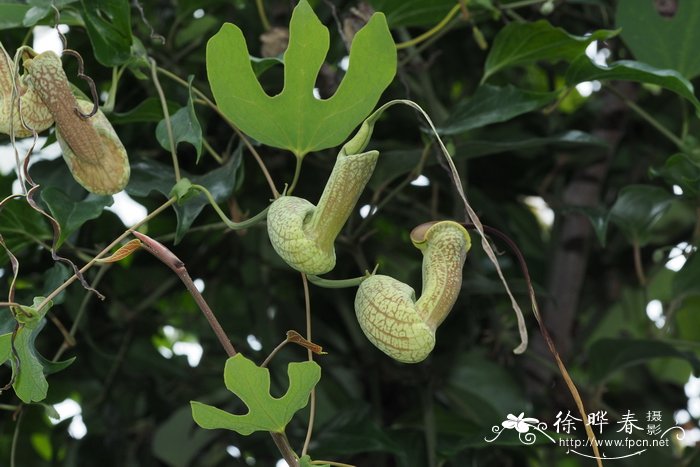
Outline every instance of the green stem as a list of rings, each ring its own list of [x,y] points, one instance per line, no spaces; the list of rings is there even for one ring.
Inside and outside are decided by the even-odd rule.
[[[343,288],[356,287],[360,285],[363,281],[370,277],[369,273],[362,276],[354,278],[335,280],[337,279],[327,279],[323,278],[313,275],[307,275],[308,281],[314,285],[320,287],[325,288],[336,289]]]
[[[503,10],[504,9],[515,9],[529,6],[541,3],[544,3],[549,0],[523,0],[514,2],[502,5]]]
[[[307,454],[312,435],[315,418],[316,406],[316,398],[315,387],[311,389],[309,405],[310,409],[309,418],[305,440],[302,449],[302,456]],[[301,273],[304,294],[305,306],[306,328],[306,340],[312,343],[311,306],[307,275],[303,273]],[[307,349],[308,360],[313,363],[313,353],[311,349]]]
[[[303,157],[296,156],[295,159],[296,159],[295,170],[292,182],[288,189],[287,189],[285,193],[287,196],[291,195],[295,188],[298,182],[301,170],[302,165]]]
[[[633,245],[634,264],[636,276],[639,282],[642,287],[646,286],[647,281],[646,277],[642,263],[641,256],[641,248],[638,242],[634,240]]]
[[[259,16],[264,29],[267,31],[267,30],[271,29],[271,25],[265,11],[263,0],[256,0],[256,4]]]
[[[207,198],[209,202],[226,226],[233,230],[243,230],[254,226],[266,218],[269,206],[262,211],[251,218],[240,222],[232,222],[221,209],[207,188],[201,185],[193,184],[192,188],[202,192]]]
[[[22,422],[23,413],[24,412],[20,411],[17,419],[13,435],[11,447],[10,458],[10,467],[16,467],[16,455],[19,435],[21,420]]]
[[[424,33],[414,38],[400,43],[396,45],[397,50],[399,50],[410,47],[414,46],[428,39],[442,30],[449,22],[459,11],[461,7],[460,3],[456,4],[440,22],[432,28]]]
[[[166,99],[158,78],[157,73],[158,68],[155,60],[151,58],[150,60],[151,68],[151,75],[160,100],[165,122],[173,164],[175,174],[176,182],[179,182],[181,178],[174,136]]]
[[[620,99],[631,109],[651,125],[674,144],[676,145],[679,150],[684,150],[686,149],[683,141],[654,117],[621,93],[613,86],[609,85],[605,87]]]

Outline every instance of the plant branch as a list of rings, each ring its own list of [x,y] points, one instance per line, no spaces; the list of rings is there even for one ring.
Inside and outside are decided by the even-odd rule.
[[[431,29],[416,37],[400,43],[396,45],[396,49],[399,50],[414,46],[430,38],[442,30],[457,14],[461,10],[461,6],[458,2],[447,14],[442,20]]]
[[[219,341],[229,357],[237,355],[235,349],[209,306],[201,294],[197,289],[184,264],[175,254],[162,244],[145,235],[135,231],[132,234],[143,243],[143,247],[171,269],[182,281],[204,315]]]

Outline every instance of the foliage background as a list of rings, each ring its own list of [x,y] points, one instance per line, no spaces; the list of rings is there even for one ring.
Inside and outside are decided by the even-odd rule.
[[[381,101],[408,97],[420,103],[444,131],[464,180],[467,195],[484,222],[505,232],[517,242],[526,257],[546,321],[590,411],[606,410],[613,422],[629,409],[641,419],[649,410],[661,411],[667,428],[679,410],[691,409],[684,427],[693,430],[700,412],[692,384],[684,387],[697,363],[700,260],[694,250],[700,240],[700,174],[693,103],[657,86],[639,84],[650,76],[637,74],[632,81],[602,80],[602,89],[584,98],[565,78],[585,47],[564,58],[551,51],[482,79],[497,36],[509,24],[544,19],[574,35],[623,26],[622,34],[597,43],[613,60],[636,59],[660,68],[674,68],[691,80],[700,72],[700,59],[687,46],[697,42],[699,4],[681,1],[682,12],[674,16],[676,2],[580,0],[557,2],[548,17],[542,14],[543,1],[475,1],[467,2],[469,20],[459,14],[431,40],[399,52],[399,74]],[[594,465],[592,461],[543,444],[527,447],[504,435],[496,444],[483,441],[508,413],[521,413],[551,423],[558,411],[574,410],[572,400],[541,341],[533,317],[528,317],[532,345],[525,355],[513,356],[518,330],[507,299],[486,257],[476,245],[468,257],[460,300],[438,334],[437,348],[426,362],[411,366],[394,363],[367,343],[351,310],[355,291],[312,288],[313,337],[329,354],[317,359],[323,370],[311,453],[314,458],[333,459],[362,466],[417,466]],[[66,370],[49,376],[48,405],[72,398],[80,403],[88,435],[78,441],[68,434],[69,420],[53,425],[40,404],[25,405],[19,431],[12,415],[18,400],[10,390],[0,395],[0,464],[6,464],[17,432],[16,465],[188,466],[274,465],[280,457],[269,437],[198,429],[190,418],[189,400],[200,400],[236,411],[244,408],[222,386],[223,353],[188,293],[170,270],[146,254],[139,253],[117,264],[93,269],[86,275],[108,299],[102,303],[76,284],[61,295],[51,313],[67,327],[77,323],[76,344],[63,355],[77,358]],[[127,192],[150,211],[162,204],[172,184],[169,154],[157,143],[156,126],[163,117],[145,56],[208,94],[204,45],[224,22],[234,22],[244,31],[252,54],[259,56],[264,29],[254,2],[213,0],[142,2],[143,16],[125,1],[58,1],[69,47],[81,52],[87,72],[108,99],[106,112],[129,152],[133,174]],[[289,330],[305,331],[304,298],[300,277],[275,256],[262,226],[231,233],[207,206],[188,228],[172,209],[147,223],[146,233],[168,245],[205,284],[204,294],[238,349],[260,363]],[[429,187],[408,185],[409,175],[430,139],[414,111],[394,108],[378,123],[371,146],[382,150],[377,170],[359,205],[382,205],[368,221],[353,215],[337,243],[338,265],[330,277],[355,277],[379,262],[381,271],[419,288],[421,258],[408,239],[409,229],[427,220],[460,217],[460,207],[433,147],[421,172],[431,181]],[[198,164],[194,146],[180,143],[178,153],[182,169],[219,184],[219,202],[234,218],[259,212],[270,202],[269,188],[249,153],[238,148],[240,140],[212,109],[195,102],[194,110],[207,146],[223,158],[221,165],[205,148]],[[331,33],[331,50],[317,85],[322,96],[330,96],[342,77],[338,62],[347,54],[336,19],[351,29],[368,6],[386,12],[396,42],[407,41],[436,25],[454,5],[454,1],[372,0],[369,5],[342,1],[310,2]],[[53,289],[70,275],[66,266],[53,263],[46,247],[52,238],[49,224],[22,202],[13,201],[0,212],[0,232],[21,263],[17,301],[24,303]],[[125,230],[120,218],[99,206],[93,217],[78,213],[78,226],[63,245],[60,253],[82,264]],[[0,2],[0,39],[9,52],[31,38],[29,25],[53,23],[53,15],[43,2],[16,3]],[[30,172],[45,191],[59,189],[77,211],[89,201],[60,160],[35,162]],[[336,149],[308,155],[296,194],[315,201],[321,192],[335,157]],[[616,465],[696,465],[696,447],[651,449]],[[163,357],[156,348],[174,346],[163,326],[181,329],[181,338],[199,342],[204,350],[201,362],[192,368],[184,356]],[[279,188],[291,181],[295,163],[291,154],[260,145],[259,151]],[[288,347],[272,361],[273,395],[287,387],[285,363],[305,359],[304,349]],[[172,113],[188,104],[188,87],[159,74]],[[40,353],[50,359],[63,344],[62,335],[50,321],[35,344]],[[274,26],[286,26],[293,2],[265,1],[265,12]],[[501,265],[525,304],[525,285],[515,259],[504,253]],[[541,222],[524,200],[539,196],[554,210],[554,225]],[[304,411],[286,429],[294,448],[303,443],[307,418]],[[270,94],[281,89],[282,67],[268,69],[260,78]],[[678,271],[665,266],[673,247],[684,242],[688,259]],[[6,254],[0,261],[3,294],[12,278]],[[0,197],[10,195],[14,173],[0,177]],[[659,300],[663,312],[654,322],[646,315],[650,301]],[[534,45],[522,40],[503,46],[506,54]],[[76,61],[63,59],[69,76],[76,77]],[[112,65],[123,71],[114,94]],[[9,366],[0,367],[0,382],[10,380]],[[238,459],[226,453],[231,444],[241,450]],[[87,93],[83,81],[72,82]]]

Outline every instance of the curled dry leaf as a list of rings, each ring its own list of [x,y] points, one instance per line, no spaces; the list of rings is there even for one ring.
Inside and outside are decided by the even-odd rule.
[[[126,186],[131,172],[126,151],[113,128],[103,113],[99,110],[93,117],[85,118],[79,113],[87,114],[92,111],[93,103],[83,100],[76,100],[71,91],[67,77],[62,67],[60,59],[55,53],[48,51],[31,58],[25,58],[24,65],[29,75],[29,82],[41,98],[53,116],[56,123],[56,135],[63,151],[64,159],[77,182],[93,193],[107,195],[119,192]]]

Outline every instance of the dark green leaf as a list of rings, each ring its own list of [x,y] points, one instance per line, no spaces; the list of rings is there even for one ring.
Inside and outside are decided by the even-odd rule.
[[[571,86],[584,81],[599,80],[626,80],[657,85],[676,93],[685,98],[695,106],[697,112],[700,112],[700,102],[695,96],[692,84],[675,70],[665,69],[658,69],[644,63],[633,61],[618,61],[605,66],[598,65],[586,56],[581,56],[572,62],[566,74],[566,80]]]
[[[524,114],[538,109],[557,99],[558,92],[536,92],[519,89],[511,85],[502,87],[485,84],[479,87],[472,97],[459,103],[442,127],[438,128],[439,133],[445,135],[453,135],[494,123],[503,122]]]
[[[672,18],[662,17],[656,10],[654,1],[620,0],[617,4],[616,22],[618,27],[622,28],[622,38],[638,60],[660,68],[674,69],[687,78],[692,79],[700,74],[700,57],[694,45],[700,42],[700,3],[696,1],[677,1],[678,9]]]
[[[371,0],[369,3],[373,6],[376,11],[380,11],[386,14],[387,21],[391,28],[414,26],[431,26],[438,23],[450,10],[455,5],[455,1],[445,0],[435,0],[427,2],[422,0]]]
[[[23,27],[31,27],[33,26],[49,14],[52,11],[49,5],[42,6],[34,6],[29,9],[25,15],[23,19]]]
[[[503,69],[517,65],[522,65],[544,60],[554,62],[562,60],[570,61],[584,55],[586,47],[593,41],[607,39],[616,35],[618,31],[604,30],[598,30],[585,37],[571,35],[562,29],[553,26],[544,19],[533,23],[512,22],[498,32],[486,61],[482,82],[486,81],[492,75]]]
[[[589,134],[576,130],[571,130],[561,134],[547,137],[510,140],[503,139],[499,140],[468,140],[459,143],[454,153],[455,159],[464,158],[473,158],[513,151],[532,149],[550,146],[569,148],[593,146],[607,147],[606,142]],[[382,152],[376,166],[375,171],[368,185],[371,189],[376,189],[383,184],[399,176],[408,174],[419,162],[421,155],[421,150],[402,151],[396,150]],[[437,163],[437,159],[431,158],[427,161],[428,166]]]
[[[700,165],[693,160],[689,155],[682,154],[676,154],[668,158],[662,168],[654,171],[654,173],[663,177],[666,182],[672,185],[677,185],[683,190],[683,194],[690,198],[697,198],[700,194]]]
[[[22,250],[33,244],[37,245],[41,242],[51,242],[52,232],[50,226],[42,215],[29,206],[25,199],[20,198],[6,201],[0,212],[0,232],[8,248],[16,255],[20,254]],[[12,181],[9,177],[1,177],[0,182],[0,198],[9,195]],[[4,248],[0,248],[0,267],[4,267],[8,261]]]
[[[131,178],[126,190],[131,196],[146,197],[153,191],[158,191],[168,198],[176,182],[172,167],[151,160],[134,161],[131,166]],[[240,166],[242,151],[240,146],[224,165],[204,175],[193,175],[181,170],[182,177],[189,179],[192,183],[205,186],[217,202],[222,202],[228,199],[233,191],[237,172]],[[208,202],[203,193],[188,199],[182,204],[173,205],[177,216],[177,222],[175,243],[179,243],[189,228]]]
[[[28,5],[10,2],[0,2],[0,30],[15,28],[23,26],[23,21],[27,13],[32,8]]]
[[[54,247],[59,248],[68,236],[79,229],[85,222],[99,217],[107,206],[111,206],[113,202],[112,196],[103,196],[90,194],[83,200],[75,201],[58,188],[52,187],[42,190],[41,197],[48,207],[52,215],[61,227],[60,238],[56,239]]]
[[[280,58],[274,57],[270,57],[260,58],[251,56],[250,59],[253,70],[257,78],[263,74],[263,73],[272,67],[279,64],[283,65],[285,63]]]
[[[194,77],[190,76],[188,80],[188,101],[185,107],[180,108],[175,114],[170,116],[170,121],[172,129],[174,141],[176,147],[181,142],[187,142],[193,145],[196,151],[198,163],[200,158],[202,149],[202,132],[201,127],[195,113],[191,88]],[[163,148],[167,150],[171,148],[165,121],[164,119],[158,123],[156,130],[156,137]]]
[[[629,366],[645,362],[651,359],[662,357],[673,357],[685,359],[693,366],[695,375],[700,372],[700,361],[691,353],[681,352],[671,345],[655,340],[642,339],[604,338],[593,343],[589,351],[589,359],[590,365],[589,374],[592,382],[600,383],[615,372]]]
[[[215,432],[197,429],[191,415],[191,408],[187,406],[179,409],[160,425],[153,436],[152,451],[158,458],[173,467],[186,467],[190,466],[201,450],[217,436]]]
[[[700,254],[696,250],[690,257],[674,277],[672,286],[674,295],[676,298],[683,297],[690,295],[700,295]]]
[[[48,388],[48,383],[45,377],[45,373],[37,351],[35,347],[35,339],[43,327],[46,321],[44,317],[52,305],[50,301],[39,310],[38,306],[44,301],[44,297],[35,297],[32,306],[22,306],[21,311],[17,312],[16,318],[20,324],[13,337],[11,332],[9,337],[14,338],[13,344],[18,358],[14,359],[11,352],[7,353],[7,335],[0,337],[0,356],[6,357],[1,363],[10,360],[14,377],[13,387],[17,395],[24,403],[39,402],[45,398]],[[20,361],[18,365],[16,360]]]
[[[291,21],[289,46],[284,56],[285,70],[285,84],[282,92],[272,98],[266,94],[257,79],[251,65],[247,45],[241,30],[232,24],[225,24],[209,42],[207,48],[207,72],[212,92],[221,111],[243,131],[264,144],[290,150],[300,157],[310,152],[336,146],[342,143],[356,126],[372,111],[383,91],[392,82],[396,68],[396,49],[383,14],[375,14],[364,28],[354,37],[350,54],[350,65],[337,91],[331,98],[323,100],[316,99],[313,94],[317,74],[324,60],[329,47],[329,32],[318,19],[306,0],[302,0],[294,10]]]
[[[95,58],[103,65],[108,67],[120,65],[126,63],[131,56],[132,35],[131,28],[131,13],[128,0],[81,0],[82,9],[81,10],[90,41],[94,50]]]
[[[645,185],[631,185],[622,189],[618,198],[610,211],[610,220],[620,228],[630,242],[643,246],[648,242],[652,235],[652,230],[670,206],[674,196],[662,188]]]
[[[153,122],[160,122],[164,117],[161,103],[159,98],[152,97],[144,100],[131,110],[121,113],[113,113],[110,117],[110,122],[115,125],[130,123]],[[176,112],[177,106],[174,102],[169,101],[167,102],[169,114],[172,115]]]
[[[224,372],[224,379],[227,389],[237,395],[247,405],[249,412],[243,415],[234,415],[208,405],[192,401],[192,416],[197,424],[206,429],[224,428],[235,431],[243,435],[248,435],[256,431],[282,432],[295,413],[307,405],[310,393],[321,377],[321,369],[315,362],[309,361],[297,363],[293,362],[288,365],[289,387],[284,396],[277,398],[270,396],[270,374],[268,369],[259,367],[239,353],[227,360]]]

